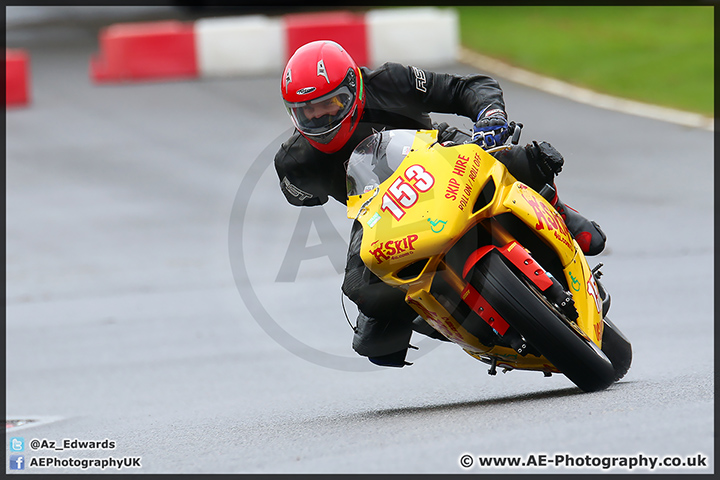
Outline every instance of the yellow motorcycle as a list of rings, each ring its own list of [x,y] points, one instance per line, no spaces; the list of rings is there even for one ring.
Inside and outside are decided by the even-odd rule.
[[[624,376],[631,364],[631,343],[607,317],[611,297],[599,281],[601,263],[593,270],[560,216],[548,202],[550,186],[538,192],[516,180],[493,155],[518,143],[521,125],[515,125],[511,142],[487,151],[473,143],[447,145],[438,141],[438,130],[391,130],[374,133],[358,145],[347,164],[348,199],[347,216],[362,225],[361,257],[366,266],[384,282],[405,291],[405,301],[441,336],[463,348],[468,354],[490,365],[489,373],[495,376],[497,368],[541,371],[547,376],[561,372],[584,391],[603,390]]]

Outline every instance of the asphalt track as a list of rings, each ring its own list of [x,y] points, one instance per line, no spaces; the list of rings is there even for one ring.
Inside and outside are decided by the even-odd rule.
[[[349,223],[338,203],[303,211],[285,203],[268,158],[288,132],[289,120],[278,97],[277,78],[260,77],[97,86],[89,82],[88,61],[98,46],[90,31],[64,26],[44,35],[9,36],[28,48],[32,57],[33,104],[6,112],[6,419],[40,419],[26,427],[7,428],[7,436],[26,439],[25,459],[48,457],[83,459],[141,457],[141,468],[121,470],[130,473],[603,473],[603,467],[479,467],[477,456],[612,457],[707,457],[705,468],[655,469],[655,473],[714,473],[713,133],[590,107],[502,80],[510,117],[525,124],[522,140],[547,139],[565,155],[566,167],[557,182],[562,199],[602,225],[610,239],[606,251],[590,261],[604,263],[604,283],[612,295],[611,318],[633,342],[634,362],[626,378],[606,391],[585,395],[563,376],[518,372],[487,376],[487,367],[453,346],[414,338],[413,366],[401,369],[374,368],[350,348],[351,331],[343,315],[339,289]],[[29,450],[31,439],[115,441],[114,450]],[[31,468],[35,473],[70,473],[80,468]],[[610,469],[612,473],[650,472],[648,467]],[[477,458],[469,469],[459,465],[464,453]],[[466,74],[473,70],[458,63],[447,70]],[[290,247],[293,235],[305,242],[301,248]]]

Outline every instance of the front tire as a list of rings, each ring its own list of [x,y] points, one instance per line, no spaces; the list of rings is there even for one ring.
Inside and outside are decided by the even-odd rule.
[[[615,370],[610,360],[591,340],[580,334],[560,312],[555,312],[539,290],[519,278],[509,267],[498,252],[491,250],[471,273],[470,283],[510,325],[526,339],[528,343],[538,351],[583,391],[589,392],[607,389],[615,380]]]

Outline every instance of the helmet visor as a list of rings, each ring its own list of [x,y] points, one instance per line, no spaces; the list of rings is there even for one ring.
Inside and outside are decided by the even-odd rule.
[[[306,135],[322,137],[335,130],[350,113],[353,105],[354,95],[349,88],[342,86],[329,94],[307,102],[285,103],[297,129]]]
[[[355,74],[351,69],[342,83],[333,91],[320,97],[304,102],[289,102],[285,101],[285,105],[291,117],[296,128],[305,135],[320,143],[328,143],[334,136],[345,118],[352,113],[355,102]]]

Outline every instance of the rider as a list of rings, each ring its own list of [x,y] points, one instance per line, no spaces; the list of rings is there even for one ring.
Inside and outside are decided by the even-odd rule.
[[[488,76],[478,74],[462,76],[435,72],[389,62],[374,70],[359,66],[337,42],[322,40],[308,43],[296,50],[284,69],[281,85],[282,98],[296,129],[291,137],[283,143],[274,160],[282,191],[289,202],[297,206],[314,206],[326,203],[329,195],[346,204],[346,163],[353,149],[368,136],[383,129],[440,129],[440,141],[451,141],[462,136],[458,130],[445,124],[434,125],[429,117],[430,112],[458,114],[474,120],[472,139],[485,149],[505,143],[510,134],[502,91],[497,81]],[[355,351],[377,365],[403,367],[412,330],[440,338],[425,322],[418,323],[417,314],[405,302],[401,291],[385,284],[365,267],[359,255],[362,230],[356,222],[351,233],[343,292],[358,305],[359,312],[353,343]],[[497,156],[517,179],[538,190],[547,184],[554,188],[554,176],[560,172],[565,160],[548,142],[532,142],[524,147],[516,146]],[[598,225],[562,203],[555,194],[551,202],[565,220],[567,226],[586,255],[597,255],[603,250],[606,237]]]

